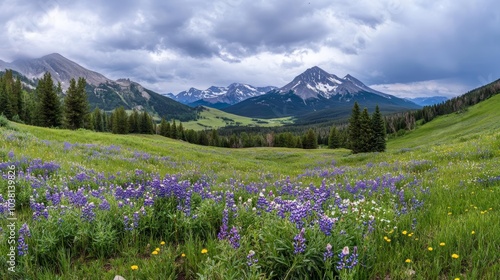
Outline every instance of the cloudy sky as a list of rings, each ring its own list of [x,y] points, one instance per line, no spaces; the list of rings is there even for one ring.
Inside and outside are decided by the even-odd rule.
[[[500,78],[500,16],[496,0],[464,1],[440,0],[361,0],[357,1],[339,0],[167,0],[130,0],[112,1],[90,0],[60,0],[14,1],[0,0],[0,59],[9,62],[21,58],[34,58],[56,52],[90,69],[101,73],[112,79],[129,78],[161,93],[178,92],[193,87],[204,90],[212,85],[226,86],[233,82],[249,83],[255,86],[283,86],[306,69],[316,65],[331,73],[341,77],[349,73],[376,89],[399,96],[457,95],[476,87]]]

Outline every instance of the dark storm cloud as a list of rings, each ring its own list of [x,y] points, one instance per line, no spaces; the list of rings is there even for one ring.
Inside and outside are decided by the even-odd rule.
[[[494,0],[462,2],[447,0],[424,0],[413,2],[403,0],[359,1],[324,0],[229,0],[221,1],[183,0],[157,1],[153,0],[97,1],[45,0],[41,1],[0,1],[0,59],[10,61],[22,57],[39,57],[49,53],[58,52],[88,68],[98,71],[113,78],[129,77],[143,82],[159,91],[179,91],[193,86],[202,88],[237,81],[263,86],[269,84],[279,86],[314,64],[322,66],[325,70],[339,75],[350,73],[369,84],[376,84],[392,93],[399,89],[411,94],[412,88],[423,94],[446,91],[450,95],[461,88],[473,87],[500,77],[500,71],[495,62],[499,60],[500,17]],[[454,92],[444,90],[447,83]]]
[[[450,1],[433,1],[401,11],[400,20],[394,28],[387,30],[372,42],[370,50],[358,57],[358,63],[363,61],[363,68],[381,74],[372,78],[373,83],[406,83],[424,80],[457,78],[463,82],[473,87],[483,83],[478,77],[487,73],[500,78],[500,69],[492,62],[500,60],[500,53],[497,49],[500,45],[500,18],[495,1],[454,2]]]

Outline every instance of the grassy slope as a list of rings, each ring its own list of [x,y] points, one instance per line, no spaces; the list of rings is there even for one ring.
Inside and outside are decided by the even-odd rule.
[[[415,215],[418,223],[415,233],[418,241],[401,234],[402,229],[410,231],[411,220],[401,222],[394,233],[378,232],[373,236],[374,248],[374,259],[378,259],[371,268],[369,278],[412,279],[455,279],[493,279],[500,274],[500,221],[497,213],[500,202],[500,187],[498,183],[490,185],[478,184],[477,180],[500,175],[500,116],[497,111],[500,96],[496,96],[471,108],[465,113],[440,117],[399,138],[389,141],[387,153],[350,155],[348,150],[330,150],[322,149],[311,151],[294,149],[260,148],[231,150],[218,148],[197,146],[156,136],[128,135],[124,136],[84,131],[55,130],[15,124],[19,131],[27,135],[57,143],[58,149],[41,144],[25,145],[21,143],[0,143],[0,154],[12,151],[17,155],[61,162],[64,168],[79,165],[105,172],[125,171],[140,168],[146,171],[164,173],[181,173],[189,177],[205,174],[216,177],[217,182],[223,182],[230,178],[239,178],[246,181],[259,181],[264,175],[277,179],[289,176],[293,178],[307,170],[317,167],[328,167],[334,159],[337,166],[349,166],[363,168],[369,163],[429,162],[415,169],[414,173],[432,193],[425,205],[425,209]],[[91,143],[106,146],[111,144],[121,146],[122,150],[147,152],[151,154],[171,157],[175,165],[160,165],[152,163],[135,164],[114,159],[105,162],[84,158],[80,154],[69,152],[64,154],[60,151],[65,141],[72,143]],[[98,262],[85,264],[89,269],[76,264],[77,275],[99,272],[104,263]],[[450,258],[454,252],[461,256],[458,262]],[[387,243],[381,238],[386,234],[394,241]],[[403,261],[407,258],[413,260],[409,265]],[[120,266],[121,260],[114,260],[116,266]],[[321,179],[310,179],[317,184]],[[439,242],[445,242],[446,246],[440,247]],[[428,251],[427,247],[433,247],[435,251]]]
[[[183,127],[186,129],[200,130],[214,128],[224,127],[229,125],[233,126],[237,125],[244,126],[261,126],[265,127],[280,126],[287,123],[291,123],[291,118],[264,119],[266,120],[258,119],[258,121],[254,119],[237,115],[231,114],[217,109],[205,107],[207,109],[200,113],[200,118],[195,121],[183,122]],[[259,121],[262,123],[257,122]]]
[[[500,114],[497,112],[500,107],[500,95],[496,95],[486,101],[469,108],[465,113],[445,115],[437,118],[431,122],[422,126],[417,129],[389,142],[389,148],[396,148],[425,146],[431,144],[441,144],[463,142],[485,133],[496,131],[500,130]]]

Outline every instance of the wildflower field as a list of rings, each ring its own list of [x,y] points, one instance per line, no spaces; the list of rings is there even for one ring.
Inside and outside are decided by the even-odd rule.
[[[352,155],[348,150],[307,150],[275,148],[228,149],[197,146],[157,136],[128,135],[123,136],[85,131],[54,130],[11,123],[0,129],[0,237],[0,279],[112,279],[117,274],[127,279],[497,279],[500,274],[500,119],[494,107],[500,100],[497,96],[470,108],[466,113],[441,117],[399,138],[390,139],[386,153]]]

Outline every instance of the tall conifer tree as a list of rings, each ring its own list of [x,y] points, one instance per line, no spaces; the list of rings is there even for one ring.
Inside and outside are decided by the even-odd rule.
[[[359,153],[361,150],[360,139],[361,133],[360,122],[360,118],[361,112],[359,106],[357,102],[355,102],[352,111],[351,117],[349,121],[349,136],[348,140],[350,148],[352,149],[353,153]]]
[[[50,72],[46,72],[42,78],[38,83],[36,90],[38,95],[39,101],[39,107],[38,111],[39,123],[41,126],[48,127],[57,127],[61,125],[61,103],[56,91]]]
[[[378,105],[377,105],[371,119],[371,126],[373,131],[372,136],[372,151],[379,152],[384,152],[386,148],[386,128],[384,120],[380,112]]]
[[[340,147],[340,141],[337,129],[335,126],[331,126],[333,127],[330,130],[330,131],[328,139],[328,147],[331,149],[335,149]]]
[[[360,129],[359,148],[359,152],[371,152],[373,148],[371,140],[372,138],[371,120],[369,115],[368,112],[367,108],[364,108],[363,112],[361,114],[359,121],[360,125]]]

